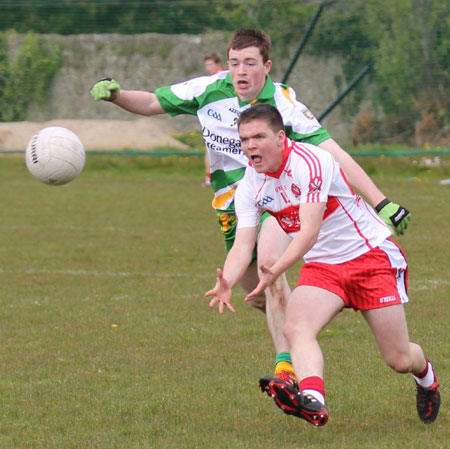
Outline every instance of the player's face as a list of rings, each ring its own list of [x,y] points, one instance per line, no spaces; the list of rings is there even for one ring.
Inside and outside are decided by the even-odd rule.
[[[265,120],[261,119],[257,119],[246,123],[242,123],[239,127],[239,131],[242,148],[245,154],[251,162],[255,170],[259,173],[264,173],[266,172],[273,173],[277,171],[283,162],[283,151],[286,135],[284,131],[279,131],[276,133],[270,128]]]
[[[256,98],[262,90],[271,67],[271,61],[264,62],[258,47],[253,46],[242,49],[230,49],[228,56],[228,64],[232,81],[237,94],[241,100],[247,102]]]
[[[211,59],[209,59],[204,61],[204,64],[206,72],[211,75],[216,73],[221,68],[220,65],[213,60]]]

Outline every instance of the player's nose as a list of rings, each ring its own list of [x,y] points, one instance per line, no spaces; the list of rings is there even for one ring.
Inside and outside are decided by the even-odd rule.
[[[240,75],[242,75],[246,74],[246,65],[244,63],[240,63],[239,65],[238,63],[238,69],[237,73]]]
[[[257,139],[255,138],[250,138],[248,141],[248,149],[253,150],[251,149],[256,149],[257,147]]]

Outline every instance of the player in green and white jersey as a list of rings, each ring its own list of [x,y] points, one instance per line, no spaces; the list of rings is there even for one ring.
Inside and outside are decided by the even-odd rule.
[[[290,129],[290,135],[293,139],[318,144],[330,138],[328,133],[302,103],[298,102],[292,89],[279,83],[273,83],[268,74],[262,91],[250,101],[242,101],[237,97],[230,72],[221,72],[213,76],[197,78],[189,81],[157,89],[156,94],[160,104],[167,113],[174,115],[185,113],[197,116],[201,125],[203,138],[210,156],[211,183],[215,193],[213,207],[219,211],[228,210],[234,211],[233,201],[234,193],[239,182],[242,178],[248,161],[242,150],[237,130],[236,123],[241,112],[257,102],[268,103],[276,107],[283,114],[286,124]]]
[[[211,182],[214,192],[213,205],[216,209],[228,249],[232,246],[236,227],[234,209],[234,193],[243,175],[248,162],[242,150],[237,127],[237,120],[241,112],[255,103],[269,103],[279,108],[289,137],[294,140],[311,143],[331,152],[344,171],[349,182],[360,191],[367,201],[377,209],[381,218],[397,233],[402,234],[408,225],[411,216],[406,209],[389,201],[352,157],[339,146],[306,107],[297,100],[293,89],[278,83],[273,83],[269,76],[272,63],[269,57],[270,49],[270,38],[260,30],[240,30],[235,33],[227,47],[229,72],[221,72],[215,75],[197,78],[157,89],[155,93],[140,91],[121,90],[119,84],[111,78],[99,80],[90,91],[94,99],[110,101],[130,112],[147,116],[166,113],[173,115],[184,114],[198,115],[211,163]],[[259,298],[254,298],[252,305],[266,312],[268,325],[277,354],[275,374],[284,380],[295,379],[290,361],[289,347],[283,333],[285,307],[290,294],[290,289],[284,275]],[[290,242],[273,217],[269,217],[261,224],[257,251],[258,263],[250,266],[240,282],[249,293],[258,283],[257,267],[262,265],[271,266],[281,255]]]

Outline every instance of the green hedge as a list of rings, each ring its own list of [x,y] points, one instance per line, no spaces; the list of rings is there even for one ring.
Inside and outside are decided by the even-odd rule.
[[[20,121],[25,119],[29,106],[44,107],[51,81],[62,65],[62,49],[57,43],[45,41],[32,33],[26,35],[21,46],[16,55],[11,56],[8,47],[8,32],[0,32],[0,121]]]

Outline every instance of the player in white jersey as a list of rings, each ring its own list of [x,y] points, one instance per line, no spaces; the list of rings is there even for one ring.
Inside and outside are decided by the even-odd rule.
[[[214,53],[209,53],[205,54],[203,60],[206,72],[210,75],[212,75],[228,70],[222,67],[222,62],[220,57],[218,53],[212,52]],[[210,168],[211,164],[210,163],[208,151],[205,151],[205,155],[204,159],[205,165],[205,179],[201,186],[205,187],[210,185],[210,179],[211,177],[210,172]]]
[[[290,346],[293,365],[299,384],[270,377],[260,378],[260,388],[271,396],[284,412],[304,419],[319,427],[328,422],[328,411],[325,406],[324,361],[317,338],[320,331],[345,307],[361,311],[372,330],[383,359],[391,368],[400,373],[413,373],[417,386],[417,409],[421,420],[429,424],[437,418],[440,402],[439,385],[433,369],[420,346],[409,341],[403,303],[407,302],[407,262],[400,248],[391,240],[388,228],[362,199],[354,194],[336,160],[327,152],[309,144],[297,144],[287,139],[281,115],[272,105],[260,104],[252,107],[241,114],[238,124],[243,149],[249,160],[249,166],[236,194],[236,206],[238,225],[235,242],[225,261],[223,271],[218,268],[216,286],[205,294],[211,297],[210,306],[232,309],[230,302],[233,287],[245,271],[256,239],[259,215],[265,211],[275,216],[285,232],[292,236],[292,241],[281,257],[272,266],[261,266],[262,275],[257,288],[247,296],[246,301],[263,291],[288,269],[303,258],[305,262],[302,267],[299,279],[287,305],[284,332]]]
[[[300,229],[299,205],[304,203],[321,202],[326,204],[323,221],[315,244],[304,256],[305,262],[319,262],[338,264],[355,258],[382,243],[391,234],[388,228],[376,215],[373,211],[361,198],[356,196],[344,177],[337,163],[328,152],[309,144],[296,143],[286,138],[283,159],[283,163],[275,173],[261,174],[254,170],[247,170],[236,194],[236,210],[238,218],[238,229],[242,227],[252,227],[258,224],[260,214],[265,210],[275,217],[284,231],[292,237],[296,236]],[[358,223],[350,227],[348,223]]]
[[[333,154],[345,172],[350,183],[357,188],[372,205],[377,206],[381,218],[400,234],[404,232],[411,217],[407,210],[389,201],[354,160],[330,136],[306,107],[296,99],[294,90],[284,85],[272,82],[269,76],[271,62],[269,58],[270,48],[270,39],[265,33],[255,30],[239,30],[234,34],[227,48],[229,72],[221,72],[215,75],[197,78],[157,89],[155,93],[140,91],[121,90],[119,84],[110,78],[99,81],[90,91],[94,99],[110,101],[128,111],[147,116],[166,113],[173,115],[182,114],[196,114],[201,124],[203,136],[210,157],[211,169],[211,184],[215,192],[213,201],[228,250],[233,246],[236,227],[234,204],[234,193],[244,174],[247,160],[242,150],[236,123],[241,113],[255,103],[269,103],[280,109],[290,139],[316,144]],[[283,274],[265,293],[253,298],[252,305],[266,312],[268,325],[276,351],[276,375],[289,376],[294,372],[290,363],[289,347],[282,332],[284,321],[284,307],[291,291]],[[280,256],[287,242],[285,234],[273,218],[269,217],[261,225],[257,250],[258,262],[269,266]],[[246,291],[251,292],[258,282],[257,264],[251,264],[241,282]]]

